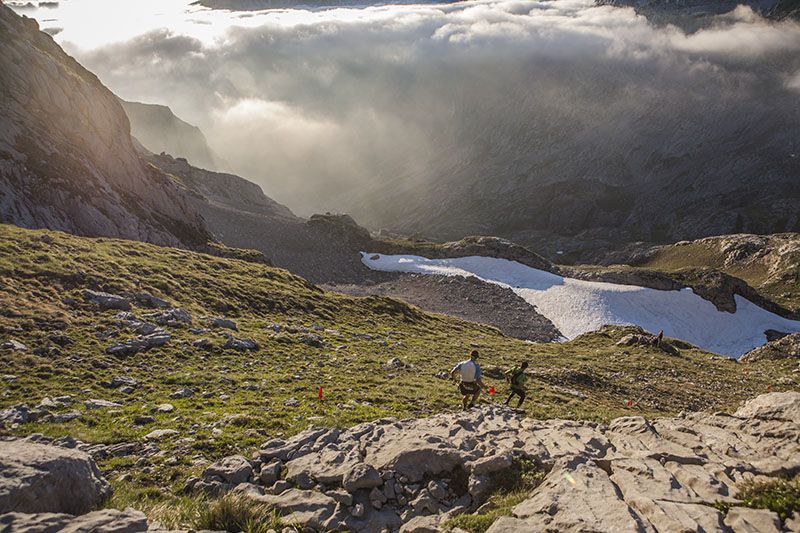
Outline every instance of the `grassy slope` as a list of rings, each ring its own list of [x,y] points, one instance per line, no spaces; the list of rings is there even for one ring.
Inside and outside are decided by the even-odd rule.
[[[700,241],[678,246],[664,246],[646,262],[638,266],[644,268],[666,272],[672,272],[687,268],[714,268],[745,281],[766,298],[788,309],[795,310],[800,309],[800,264],[794,265],[794,271],[787,270],[783,275],[770,274],[768,267],[761,261],[745,262],[725,267],[725,256],[714,247]]]
[[[260,264],[127,241],[81,238],[55,232],[31,231],[0,224],[0,343],[13,338],[31,348],[54,346],[46,338],[53,333],[69,335],[76,343],[46,357],[0,349],[0,409],[23,401],[34,407],[44,396],[70,394],[79,402],[91,397],[122,402],[122,408],[86,412],[82,419],[65,424],[29,424],[1,433],[23,435],[38,432],[55,437],[68,434],[82,440],[108,443],[138,440],[154,429],[173,428],[181,434],[160,443],[164,456],[153,459],[149,469],[133,468],[131,459],[113,459],[100,462],[117,489],[116,505],[175,502],[186,476],[199,471],[204,461],[251,450],[271,436],[289,436],[312,424],[344,426],[385,416],[422,416],[453,408],[458,402],[453,384],[435,378],[477,344],[488,376],[492,365],[507,366],[524,358],[531,362],[530,398],[525,406],[530,416],[605,419],[632,413],[626,406],[629,399],[635,400],[634,413],[649,416],[672,414],[685,409],[733,409],[741,401],[767,390],[800,389],[792,371],[797,362],[783,361],[743,365],[692,349],[673,357],[647,348],[622,348],[614,345],[624,328],[610,328],[607,334],[589,334],[567,344],[532,344],[505,337],[491,328],[424,312],[387,298],[358,299],[324,292],[288,272]],[[214,332],[196,335],[187,328],[167,328],[174,337],[167,346],[123,359],[106,356],[103,350],[113,342],[134,335],[114,323],[115,311],[101,311],[85,303],[80,293],[88,287],[114,293],[141,290],[161,296],[192,313],[195,327],[204,326],[202,316],[227,316],[239,324],[237,336],[256,339],[262,348],[254,354],[221,349],[223,339]],[[325,348],[312,348],[300,342],[301,333],[275,333],[263,326],[272,323],[325,327]],[[99,384],[121,374],[139,379],[141,386],[128,396]],[[156,423],[141,427],[132,425],[133,416],[151,413],[152,407],[165,401],[176,405],[173,413],[155,415]],[[394,356],[415,366],[410,370],[387,370],[384,363]],[[186,386],[198,392],[193,398],[169,400],[170,392]],[[190,342],[202,336],[211,339],[216,347],[209,352],[193,348]],[[501,397],[507,388],[501,379],[486,378]],[[134,475],[130,483],[115,480],[124,471]],[[316,398],[318,385],[324,386],[325,400],[320,404]],[[293,397],[300,401],[298,407],[286,407],[284,401]],[[226,415],[244,414],[233,423],[224,423]],[[570,395],[563,388],[578,389],[586,398]],[[151,310],[133,306],[137,316]],[[177,457],[177,464],[167,465],[171,456]],[[78,304],[62,303],[72,297]]]

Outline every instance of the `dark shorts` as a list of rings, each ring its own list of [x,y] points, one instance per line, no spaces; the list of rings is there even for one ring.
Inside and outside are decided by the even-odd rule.
[[[515,394],[520,396],[524,396],[526,393],[525,388],[515,386],[511,386],[511,392]]]
[[[462,395],[470,395],[474,394],[480,390],[476,382],[461,382],[459,386],[459,390]]]

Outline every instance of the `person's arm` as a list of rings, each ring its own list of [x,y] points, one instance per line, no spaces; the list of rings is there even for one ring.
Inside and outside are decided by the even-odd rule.
[[[486,390],[486,388],[484,384],[480,378],[476,378],[476,383],[479,387],[482,390]]]
[[[451,379],[456,380],[461,367],[461,363],[459,363],[455,365],[455,367],[451,370],[450,375]]]

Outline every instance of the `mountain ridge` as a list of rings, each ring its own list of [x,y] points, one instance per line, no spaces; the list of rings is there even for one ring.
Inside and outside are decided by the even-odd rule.
[[[168,245],[199,246],[208,240],[202,216],[190,207],[180,187],[166,175],[140,158],[132,141],[128,119],[116,98],[96,77],[63,51],[50,36],[40,31],[36,21],[18,16],[7,6],[0,4],[0,41],[4,50],[0,57],[0,220],[28,227],[46,227],[87,235],[104,235],[141,240]]]

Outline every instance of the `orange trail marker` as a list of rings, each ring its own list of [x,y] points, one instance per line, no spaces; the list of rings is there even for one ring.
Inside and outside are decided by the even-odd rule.
[[[320,385],[320,387],[318,387],[318,400],[321,401],[323,396],[323,389]]]

